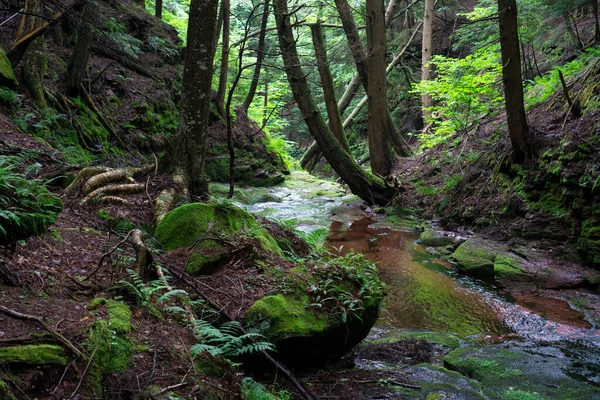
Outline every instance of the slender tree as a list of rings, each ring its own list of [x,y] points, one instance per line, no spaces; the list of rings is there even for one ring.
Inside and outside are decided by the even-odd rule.
[[[335,137],[345,150],[350,154],[350,150],[342,124],[342,118],[337,103],[333,78],[329,66],[324,36],[322,30],[321,23],[319,22],[311,25],[311,30],[318,68],[320,76],[328,118],[328,125]]]
[[[508,128],[512,146],[514,163],[521,163],[532,154],[529,141],[528,128],[524,106],[522,79],[520,51],[518,33],[517,7],[516,0],[498,0],[498,10],[502,65],[502,70]]]
[[[273,0],[281,53],[287,78],[290,84],[294,98],[303,115],[309,131],[323,152],[328,162],[349,187],[351,191],[369,204],[388,204],[395,195],[395,189],[390,187],[380,178],[364,171],[352,157],[342,147],[328,128],[314,101],[306,79],[306,75],[302,69],[296,47],[296,40],[293,32],[287,5],[287,0]]]
[[[382,176],[386,176],[390,173],[393,166],[393,153],[389,140],[389,134],[383,134],[386,130],[385,120],[380,117],[388,114],[388,108],[386,90],[386,61],[385,57],[386,47],[384,14],[385,10],[383,0],[366,0],[367,16],[367,30],[368,54],[367,73],[369,77],[368,94],[368,141],[372,173]]]
[[[431,73],[429,65],[432,55],[433,33],[433,20],[435,0],[425,0],[423,24],[422,44],[421,81],[427,81],[431,79]],[[422,110],[423,116],[427,116],[429,113],[429,109],[431,106],[431,95],[424,93],[421,98],[422,104]]]
[[[79,93],[85,70],[89,59],[92,41],[92,31],[93,25],[97,21],[97,17],[99,12],[99,4],[94,0],[88,0],[85,4],[78,25],[78,34],[76,44],[74,49],[67,69],[66,84],[68,94],[76,97]]]
[[[155,17],[159,19],[163,19],[162,18],[163,0],[155,0]]]
[[[224,115],[224,105],[227,88],[226,89],[228,78],[229,50],[230,24],[230,0],[221,0],[221,7],[223,19],[221,53],[221,60],[219,82],[216,101],[221,115]]]
[[[254,98],[259,81],[262,65],[264,58],[264,54],[266,30],[269,13],[269,6],[270,0],[264,0],[260,32],[257,49],[256,56],[257,59],[250,87],[247,95],[242,105],[243,110],[247,112]]]
[[[192,0],[190,5],[189,20],[187,36],[187,49],[184,63],[182,97],[182,104],[177,131],[168,157],[164,162],[164,169],[173,175],[175,181],[182,185],[185,192],[192,196],[203,198],[208,195],[208,180],[204,171],[205,145],[210,109],[210,96],[215,50],[214,40],[217,18],[218,0]]]

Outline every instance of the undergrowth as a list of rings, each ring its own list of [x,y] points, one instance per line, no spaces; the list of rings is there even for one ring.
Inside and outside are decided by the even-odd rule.
[[[29,175],[41,168],[40,164],[34,164],[27,166],[22,174],[18,169],[22,166],[22,158],[11,156],[0,157],[0,243],[23,239],[31,235],[41,233],[44,228],[53,224],[62,208],[62,202],[46,188],[44,181],[30,178]]]

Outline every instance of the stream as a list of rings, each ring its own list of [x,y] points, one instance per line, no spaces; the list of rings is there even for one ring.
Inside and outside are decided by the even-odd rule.
[[[600,385],[600,333],[594,321],[587,321],[583,314],[571,308],[567,301],[524,294],[513,297],[486,283],[460,275],[451,263],[428,253],[425,247],[417,243],[418,233],[394,229],[378,222],[373,213],[367,215],[355,197],[346,195],[337,185],[320,181],[316,188],[308,189],[303,185],[315,184],[314,178],[300,173],[292,178],[294,185],[269,188],[264,200],[251,205],[237,203],[249,211],[281,221],[293,219],[298,229],[309,232],[322,228],[328,228],[328,248],[343,255],[349,251],[361,253],[379,266],[381,279],[387,284],[387,298],[378,321],[369,334],[369,339],[394,338],[404,333],[426,331],[456,334],[463,345],[468,340],[489,344],[485,351],[496,361],[504,355],[493,353],[501,349],[526,354],[531,365],[527,368],[542,381],[551,379],[543,374],[563,375],[577,384]],[[600,391],[591,395],[557,398],[600,398]]]

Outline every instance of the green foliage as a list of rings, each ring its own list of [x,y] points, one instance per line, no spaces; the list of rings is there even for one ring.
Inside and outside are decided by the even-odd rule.
[[[434,133],[422,135],[421,149],[429,148],[445,141],[452,135],[458,131],[468,129],[485,117],[493,114],[502,108],[503,98],[500,85],[501,67],[499,60],[499,49],[497,45],[480,49],[462,59],[457,59],[440,56],[434,56],[430,64],[437,72],[437,77],[433,80],[420,82],[414,85],[414,92],[420,94],[429,94],[435,103],[430,109],[431,113],[425,123],[434,122]]]
[[[284,390],[276,391],[274,388],[272,392],[267,392],[266,388],[261,384],[253,380],[252,378],[247,377],[242,380],[242,395],[244,399],[249,400],[291,400],[291,394],[288,390]]]
[[[231,321],[222,324],[219,328],[215,327],[205,320],[195,320],[194,336],[202,342],[193,346],[190,349],[191,354],[196,357],[203,352],[207,352],[214,356],[219,355],[226,357],[235,357],[246,354],[262,351],[275,351],[272,344],[263,340],[265,336],[255,333],[244,333],[239,322]]]
[[[15,108],[21,104],[22,95],[20,95],[8,88],[0,85],[0,103],[12,108]]]
[[[27,177],[32,171],[41,167],[38,163],[26,167],[24,174],[17,171],[23,159],[6,156],[0,158],[0,242],[23,239],[31,235],[41,233],[44,228],[54,223],[58,214],[62,209],[61,201],[46,188],[42,180]]]
[[[368,260],[361,254],[356,254],[352,251],[341,257],[330,255],[326,255],[317,259],[311,272],[316,281],[310,283],[308,292],[314,298],[311,307],[330,310],[335,314],[341,315],[342,322],[346,322],[349,316],[359,317],[362,311],[371,303],[379,300],[384,296],[385,284],[379,280],[377,266]]]
[[[578,75],[583,71],[592,66],[600,57],[600,47],[587,48],[587,49],[578,55],[578,57],[571,61],[562,65],[553,67],[549,72],[539,77],[536,77],[532,83],[526,87],[525,96],[526,107],[528,107],[545,102],[555,93],[562,88],[558,73],[559,68],[563,74],[566,82]]]

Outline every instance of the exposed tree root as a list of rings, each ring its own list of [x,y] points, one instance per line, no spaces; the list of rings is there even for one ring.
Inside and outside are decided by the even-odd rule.
[[[135,271],[139,276],[143,276],[146,269],[148,265],[148,251],[143,241],[143,232],[139,229],[134,229],[131,235],[132,243],[136,253]]]
[[[164,217],[171,208],[175,202],[175,200],[180,191],[177,187],[170,187],[161,191],[155,202],[154,212],[155,216],[155,220],[157,224],[161,222]]]
[[[87,204],[93,201],[97,201],[101,200],[105,196],[109,195],[124,194],[133,194],[141,192],[145,190],[145,184],[139,183],[140,184],[135,183],[131,184],[113,184],[104,186],[97,189],[88,194],[81,202],[82,205]]]

